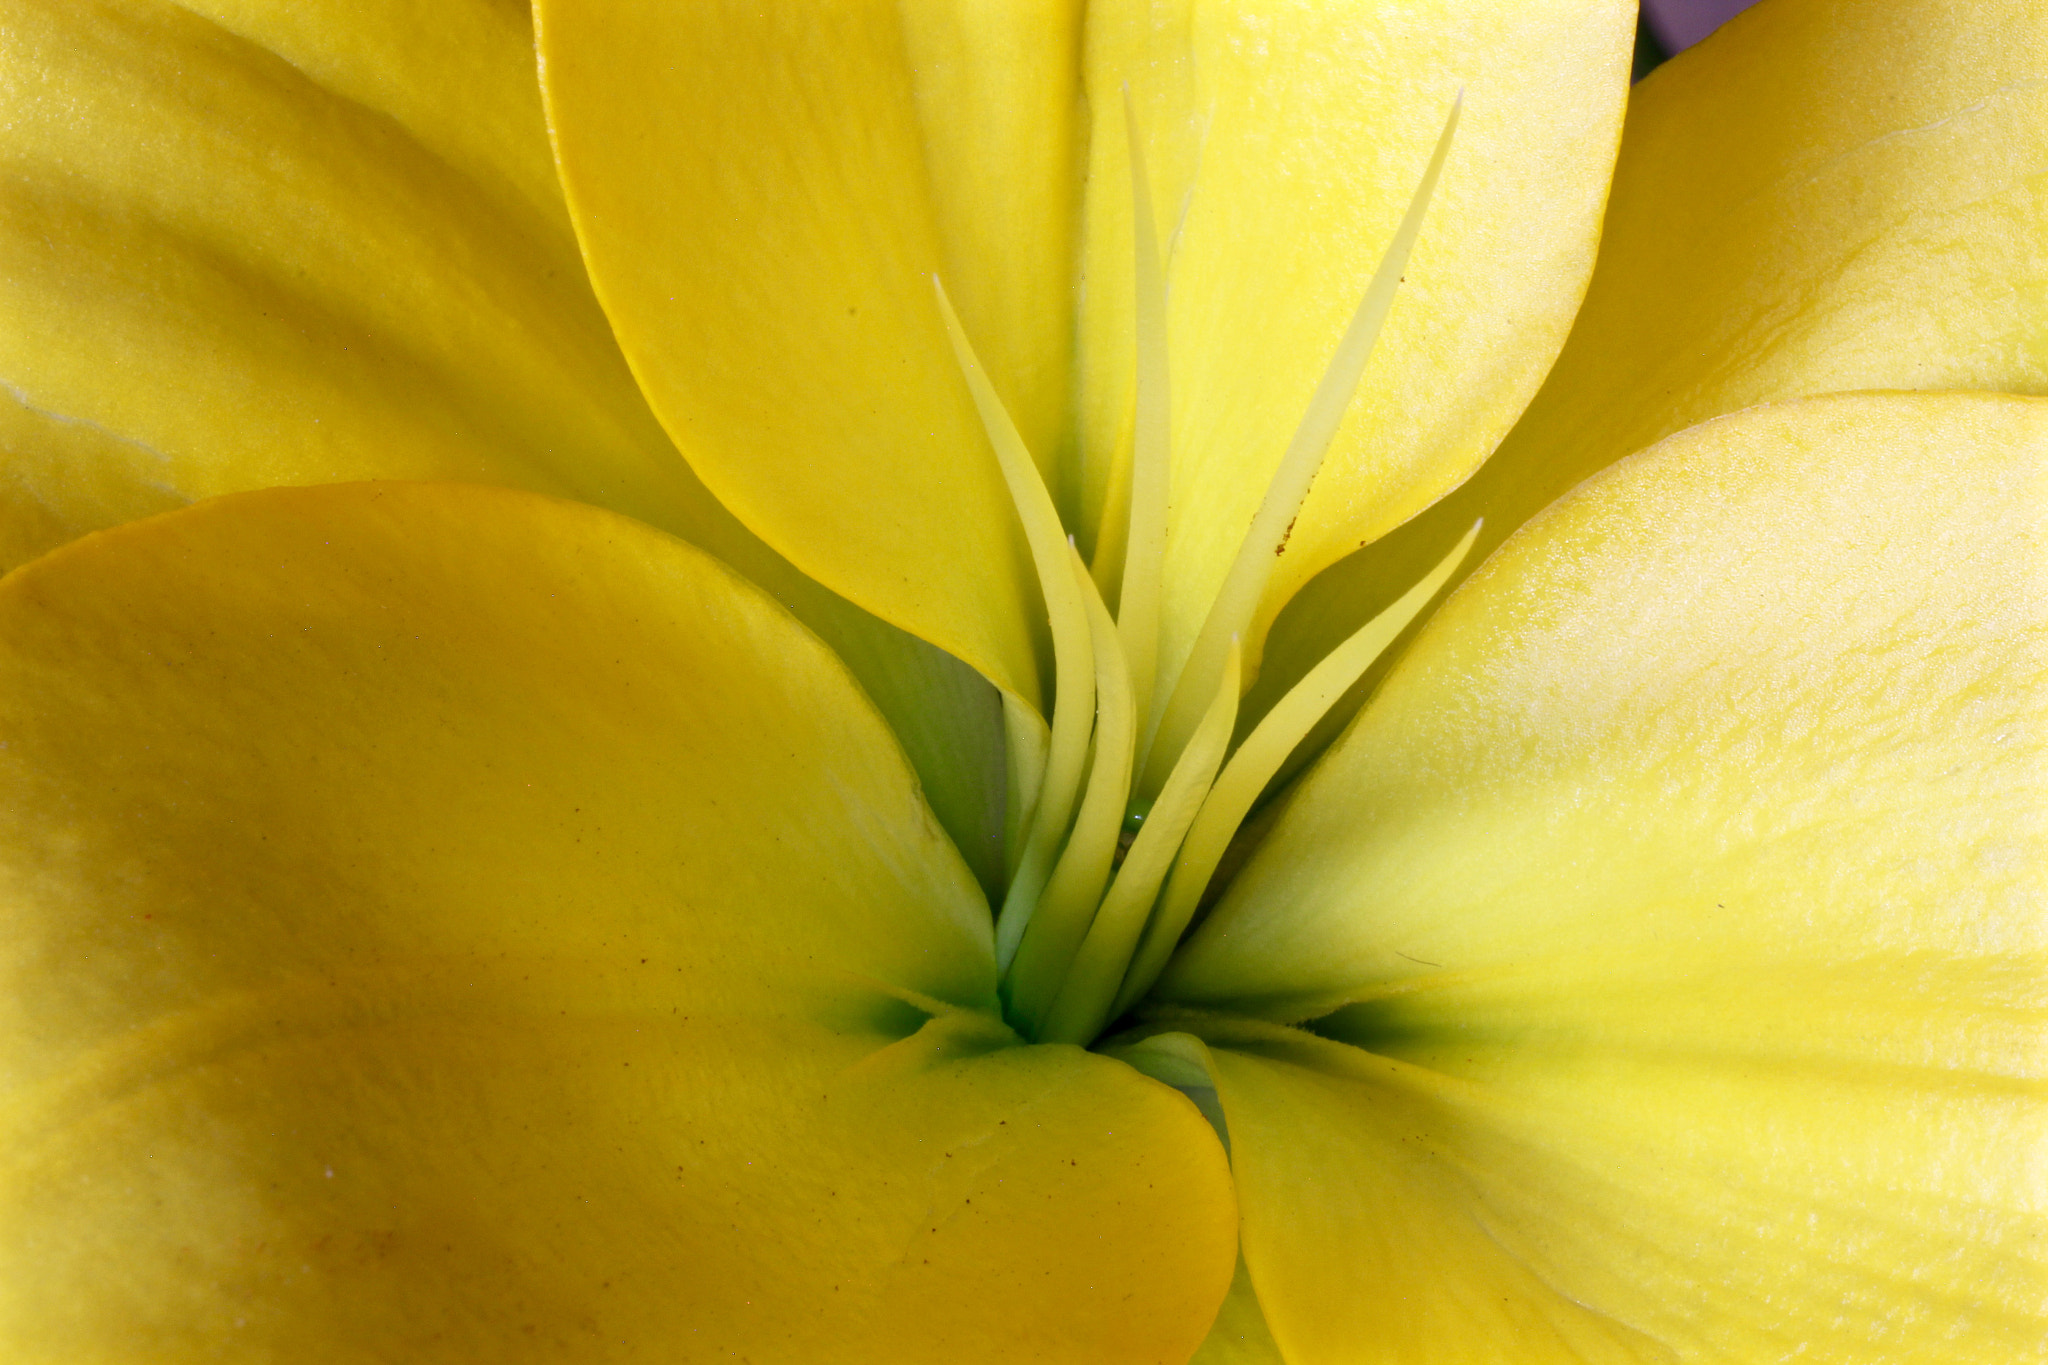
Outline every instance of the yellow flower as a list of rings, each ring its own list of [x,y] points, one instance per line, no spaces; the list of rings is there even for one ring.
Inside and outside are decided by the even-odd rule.
[[[1910,0],[1766,0],[1623,100],[1632,7],[1611,3],[996,6],[540,0],[538,32],[505,0],[207,0],[0,0],[0,554],[0,1054],[0,1356],[11,1362],[245,1360],[1358,1361],[2027,1359],[2042,1335],[2042,462],[2048,356],[2041,190],[2048,165],[2048,22],[2030,6]],[[1256,850],[1111,1035],[1100,993],[1070,1012],[1114,854],[1070,865],[1187,751],[1246,732],[1485,516],[1484,563],[1402,652],[1351,727],[1265,814]],[[1342,423],[1285,529],[1238,550],[1304,412]],[[1311,398],[1384,256],[1390,307],[1355,392]],[[1113,989],[1145,932],[1150,890],[1102,968]],[[1010,416],[1050,495],[996,455]],[[1050,904],[1075,913],[1069,940],[1031,947]],[[1050,506],[1093,563],[1067,577]],[[1034,815],[1064,782],[1080,824]],[[1170,513],[1143,485],[1168,451]],[[931,276],[960,307],[957,354]]]

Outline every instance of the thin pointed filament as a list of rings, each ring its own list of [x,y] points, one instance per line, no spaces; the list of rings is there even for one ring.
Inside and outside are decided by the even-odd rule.
[[[1164,969],[1239,825],[1291,753],[1352,684],[1420,612],[1470,551],[1478,526],[1425,578],[1308,672],[1225,762],[1243,684],[1240,642],[1265,593],[1275,561],[1355,394],[1417,239],[1458,122],[1462,96],[1454,102],[1423,176],[1284,454],[1185,663],[1167,692],[1158,673],[1159,625],[1171,475],[1166,280],[1141,139],[1127,88],[1124,97],[1131,173],[1136,374],[1132,442],[1114,474],[1093,577],[1064,531],[1042,476],[980,362],[939,280],[934,284],[944,325],[1024,530],[1050,620],[1056,673],[1050,726],[1021,698],[1004,697],[1011,813],[1005,848],[1011,879],[994,931],[1006,1010],[1014,1026],[1039,1041],[1084,1043],[1143,996]],[[1128,814],[1137,828],[1120,868],[1115,853]],[[1114,584],[1118,607],[1114,621],[1104,600]]]
[[[1129,681],[1114,626],[1078,553],[1071,555],[1071,571],[1077,584],[1083,584],[1097,667],[1095,749],[1086,792],[1067,843],[1027,925],[1008,981],[1012,1016],[1036,1035],[1099,905],[1112,868],[1132,771],[1135,729]]]
[[[1050,621],[1055,657],[1055,703],[1043,778],[1021,854],[996,922],[996,947],[999,966],[1008,966],[1048,877],[1059,841],[1065,834],[1081,780],[1092,722],[1096,667],[1087,610],[1071,569],[1072,552],[1039,470],[976,355],[939,278],[932,278],[944,325],[1025,532]]]
[[[1006,797],[1004,835],[1005,879],[1012,879],[1016,875],[1044,779],[1050,738],[1049,727],[1035,708],[1006,692],[1002,694],[1006,766]]]
[[[1107,1019],[1131,1007],[1157,979],[1194,912],[1231,839],[1265,787],[1301,740],[1431,601],[1471,551],[1482,524],[1475,522],[1455,548],[1403,595],[1333,650],[1278,701],[1235,753],[1208,793],[1180,850],[1157,911],[1143,938]]]
[[[1131,957],[1174,858],[1223,761],[1235,722],[1239,698],[1240,654],[1234,641],[1211,703],[1138,834],[1073,961],[1040,1036],[1040,1041],[1087,1043],[1110,1021]]]
[[[1346,412],[1393,301],[1447,155],[1462,105],[1462,91],[1451,109],[1427,167],[1401,221],[1281,461],[1162,712],[1136,794],[1141,802],[1159,791],[1212,694],[1230,640],[1245,634],[1262,599],[1277,555]]]
[[[1134,435],[1130,464],[1129,529],[1124,554],[1117,623],[1131,675],[1134,705],[1144,729],[1140,742],[1141,754],[1151,731],[1152,700],[1157,664],[1159,612],[1170,486],[1167,327],[1167,290],[1146,166],[1129,85],[1123,91],[1133,201],[1135,354],[1136,358]]]

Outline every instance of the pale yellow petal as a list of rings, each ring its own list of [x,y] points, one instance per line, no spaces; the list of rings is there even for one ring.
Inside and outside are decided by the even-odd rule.
[[[1411,263],[1361,386],[1276,566],[1256,631],[1313,574],[1437,499],[1488,455],[1534,391],[1562,342],[1589,275],[1624,104],[1633,7],[1597,0],[1562,4],[1116,4],[1090,9],[1087,61],[1091,138],[1085,246],[1079,413],[1091,532],[1117,448],[1131,436],[1134,371],[1130,182],[1120,86],[1129,82],[1161,228],[1174,239],[1169,260],[1172,478],[1162,661],[1169,679],[1186,653],[1316,384],[1414,192],[1459,91],[1464,110]]]
[[[1523,522],[1588,475],[1676,430],[1759,402],[1867,388],[2048,393],[2048,20],[2039,5],[1973,0],[1770,0],[1657,70],[1633,91],[1597,268],[1569,343],[1523,421],[1473,480],[1408,526],[1334,567],[1306,589],[1273,628],[1269,666],[1246,709],[1258,715],[1332,645],[1406,589],[1479,517],[1487,521],[1474,566]]]
[[[2048,663],[2041,525],[2048,471],[2048,401],[1992,395],[1844,396],[1755,409],[1687,431],[1615,468],[1525,528],[1433,621],[1350,732],[1315,771],[1161,986],[1171,999],[1314,1025],[1367,1051],[1270,1053],[1252,1029],[1256,1066],[1216,1065],[1245,1212],[1245,1253],[1269,1323],[1291,1358],[1349,1286],[1388,1281],[1370,1258],[1334,1270],[1333,1249],[1385,1201],[1423,1200],[1445,1264],[1487,1259],[1687,1358],[2006,1362],[2035,1352],[2048,1321],[2047,1210],[2037,1156],[2048,1137],[2048,896],[2042,791]],[[1323,1217],[1335,1151],[1348,1142],[1365,1190],[1353,1215]],[[1254,1123],[1271,1128],[1268,1177],[1286,1196],[1263,1193]],[[1483,1299],[1449,1278],[1433,1294]]]
[[[1557,978],[1489,995],[1452,985],[1440,1000],[1390,1000],[1325,1026],[1358,1046],[1268,1025],[1198,1023],[1227,1122],[1243,1217],[1243,1251],[1264,1320],[1288,1365],[1723,1360],[1933,1361],[1995,1365],[2032,1358],[2045,1320],[2037,1153],[2048,1133],[2038,1066],[2018,1074],[1955,1054],[1921,1053],[1917,1029],[1943,1010],[1925,989],[1951,983],[1863,980],[1863,1011],[1817,1016],[1842,1030],[1813,1048],[1781,1016],[1786,977],[1716,996],[1695,979],[1647,980],[1630,996],[1587,978],[1594,1008],[1557,1012]],[[2038,1061],[2039,981],[1994,1002],[1977,979],[1983,1041],[2016,1023],[1998,1007],[2031,993]],[[1676,999],[1691,998],[1666,1030],[1641,1027]]]

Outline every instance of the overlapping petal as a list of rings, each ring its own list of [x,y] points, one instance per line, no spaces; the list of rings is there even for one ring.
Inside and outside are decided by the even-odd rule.
[[[1073,530],[1093,540],[1132,420],[1132,237],[1122,86],[1128,83],[1155,158],[1159,221],[1179,228],[1170,266],[1176,484],[1166,580],[1166,659],[1178,666],[1318,378],[1409,200],[1454,96],[1466,92],[1459,142],[1378,364],[1290,542],[1271,605],[1333,559],[1412,514],[1470,471],[1506,430],[1556,351],[1587,278],[1625,90],[1627,6],[1590,0],[1569,6],[1434,6],[1396,13],[1363,4],[1252,7],[1113,5],[1090,7],[1085,32],[1068,6],[1033,7],[997,23],[972,6],[871,4],[830,10],[543,4],[544,75],[568,190],[602,296],[657,411],[711,486],[747,524],[821,581],[1032,696],[1037,609],[1008,503],[940,331],[927,276],[944,273]]]
[[[1628,6],[1093,5],[989,9],[942,0],[826,7],[542,1],[549,111],[580,234],[633,374],[585,282],[543,137],[524,7],[367,5],[5,0],[0,9],[10,174],[0,199],[0,553],[8,563],[211,492],[382,475],[455,478],[577,496],[692,538],[768,590],[633,522],[519,491],[370,485],[241,496],[86,540],[0,584],[0,1351],[23,1360],[339,1359],[1185,1359],[1217,1362],[1837,1357],[2005,1362],[2039,1342],[2041,1283],[2043,1099],[2041,499],[2048,416],[2020,398],[1834,399],[1746,413],[1670,439],[1539,520],[1456,600],[1172,967],[1138,1061],[1228,1120],[1232,1167],[1189,1102],[1111,1060],[1020,1043],[997,1019],[984,887],[1001,876],[997,695],[962,665],[833,595],[776,552],[1033,701],[1048,677],[1036,589],[930,299],[940,273],[1073,527],[1094,534],[1132,409],[1126,81],[1170,241],[1176,497],[1167,571],[1167,665],[1180,656],[1457,89],[1465,122],[1376,363],[1280,559],[1258,626],[1312,574],[1463,478],[1536,385],[1584,283],[1619,113]],[[1278,639],[1282,683],[1487,513],[1493,540],[1621,452],[1743,403],[1846,386],[2041,388],[2040,25],[1946,0],[1781,0],[1645,87],[1587,315],[1497,469],[1321,581]]]
[[[1262,1314],[1248,1273],[1241,1255],[1229,1290],[1215,1322],[1190,1365],[1285,1365]]]
[[[529,28],[516,7],[464,0],[415,25],[405,5],[177,6],[121,0],[73,5],[16,0],[7,7],[6,280],[0,373],[17,403],[48,421],[107,432],[125,479],[186,500],[244,488],[374,476],[476,478],[578,496],[687,531],[667,445],[640,402],[584,281],[553,177],[532,78]],[[16,473],[13,499],[55,507],[75,534],[111,523],[83,484],[57,472],[32,482]]]
[[[1016,518],[940,325],[931,278],[943,270],[1006,398],[1040,453],[1053,444],[1064,405],[1075,171],[1076,21],[1064,5],[1033,8],[1010,29],[979,25],[967,7],[940,4],[765,7],[721,1],[683,6],[639,0],[615,5],[540,4],[543,78],[565,186],[601,298],[653,407],[709,486],[739,518],[816,579],[965,660],[1016,696],[1040,699],[1043,613]]]
[[[1520,1365],[1603,1365],[1674,1359],[1658,1342],[1605,1313],[1531,1251],[1561,1239],[1544,1221],[1558,1215],[1562,1181],[1497,1136],[1504,1118],[1430,1072],[1315,1037],[1237,1024],[1205,1028],[1211,1047],[1182,1034],[1171,1041],[1206,1064],[1229,1116],[1233,1165],[1245,1208],[1244,1245],[1264,1324],[1286,1364],[1512,1361]],[[1524,1180],[1540,1191],[1522,1208],[1502,1208],[1524,1193]]]
[[[2048,171],[2048,21],[2036,7],[1911,0],[1875,6],[1851,0],[1771,0],[1655,72],[1633,91],[1595,276],[1569,342],[1539,396],[1495,457],[1449,499],[1311,584],[1276,625],[1269,668],[1246,708],[1256,717],[1331,646],[1405,589],[1481,516],[1488,521],[1473,565],[1517,527],[1586,476],[1676,430],[1755,403],[1837,391],[1883,389],[2048,392],[2048,215],[2040,188]]]
[[[1186,1024],[1209,1040],[1245,1214],[1244,1253],[1274,1334],[1293,1362],[1353,1359],[1359,1339],[1403,1343],[1387,1359],[1715,1356],[2003,1362],[2035,1349],[2044,1315],[2038,1151],[2047,1134],[2048,938],[2040,796],[2048,680],[2039,515],[2048,474],[2048,402],[2003,395],[1835,397],[1756,409],[1692,429],[1625,463],[1532,523],[1439,613],[1354,727],[1314,773],[1161,985],[1167,1000],[1314,1024],[1315,1038],[1265,1025]]]
[[[1317,383],[1411,200],[1455,98],[1464,104],[1444,173],[1374,356],[1277,564],[1246,657],[1255,662],[1266,619],[1315,573],[1426,507],[1484,460],[1530,398],[1562,344],[1591,270],[1625,99],[1633,8],[1601,0],[1567,3],[1094,5],[1089,12],[1087,79],[1096,132],[1090,144],[1078,415],[1089,509],[1098,515],[1119,446],[1128,446],[1133,400],[1132,234],[1127,143],[1118,89],[1127,81],[1146,145],[1157,223],[1173,237],[1169,274],[1173,476],[1161,657],[1172,668],[1185,656]]]
[[[14,573],[0,590],[5,980],[0,1337],[9,1360],[189,1360],[229,1353],[300,1360],[717,1359],[734,1350],[855,1360],[1150,1359],[1192,1350],[1230,1275],[1235,1213],[1221,1150],[1193,1105],[1117,1064],[1070,1049],[1023,1048],[993,1017],[994,969],[986,902],[926,808],[895,741],[836,659],[760,593],[699,552],[608,512],[479,486],[374,484],[242,494],[92,537]]]
[[[783,600],[848,659],[909,746],[936,809],[986,881],[1000,875],[997,705],[957,665],[807,581],[711,499],[646,410],[590,291],[562,202],[535,87],[531,29],[524,7],[471,0],[436,6],[429,21],[409,5],[12,1],[0,10],[0,98],[8,128],[0,208],[0,514],[0,563],[10,567],[81,534],[212,495],[249,488],[369,478],[464,478],[570,495],[642,518],[711,550]]]

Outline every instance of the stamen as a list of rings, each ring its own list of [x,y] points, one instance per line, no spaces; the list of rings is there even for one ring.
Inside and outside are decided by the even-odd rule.
[[[1454,101],[1424,175],[1282,459],[1165,706],[1147,755],[1136,794],[1141,800],[1159,791],[1211,696],[1231,639],[1247,633],[1271,575],[1276,551],[1299,510],[1356,389],[1407,264],[1448,152],[1462,105],[1462,90]]]
[[[997,920],[995,940],[999,967],[1008,967],[1044,885],[1076,800],[1093,722],[1095,670],[1087,611],[1070,567],[1071,548],[1036,465],[974,351],[938,277],[932,278],[944,325],[1024,529],[1050,621],[1055,655],[1055,692],[1049,746],[1029,832]]]
[[[1458,544],[1427,575],[1319,662],[1272,708],[1235,753],[1203,803],[1176,860],[1165,893],[1106,1018],[1116,1018],[1149,990],[1177,945],[1231,839],[1264,788],[1301,740],[1429,603],[1473,548],[1482,523],[1475,522]]]
[[[1050,735],[1048,725],[1034,708],[1007,693],[1002,693],[1006,765],[1005,847],[1005,878],[1015,878],[1044,780]]]
[[[1123,88],[1133,199],[1136,376],[1129,526],[1116,621],[1130,669],[1136,712],[1150,734],[1157,657],[1159,605],[1168,513],[1170,477],[1167,328],[1167,286],[1159,249],[1151,193],[1129,84]]]
[[[1458,120],[1463,95],[1454,102],[1424,175],[1285,453],[1170,694],[1162,698],[1158,673],[1159,619],[1170,484],[1166,279],[1141,142],[1128,87],[1123,92],[1132,182],[1136,349],[1135,412],[1129,458],[1118,463],[1093,576],[1063,529],[1041,474],[985,372],[939,279],[933,281],[943,322],[1023,527],[1052,628],[1055,676],[1049,726],[1025,699],[1004,695],[1009,776],[1004,855],[1012,877],[994,928],[1005,1013],[1016,1028],[1038,1041],[1084,1043],[1141,997],[1162,973],[1235,831],[1292,750],[1441,588],[1475,543],[1478,526],[1424,580],[1325,658],[1273,708],[1226,764],[1243,684],[1240,643],[1270,580],[1274,553],[1304,501],[1359,382],[1416,241]],[[1115,621],[1103,599],[1119,578]]]
[[[1239,696],[1240,653],[1234,640],[1218,687],[1205,714],[1139,832],[1066,975],[1066,980],[1039,1036],[1041,1041],[1087,1043],[1115,1016],[1112,1005],[1162,882],[1222,763],[1236,719]]]
[[[1135,724],[1129,680],[1113,623],[1078,553],[1070,553],[1072,578],[1083,590],[1097,671],[1095,751],[1085,794],[1070,837],[1028,923],[1007,982],[1012,1017],[1033,1036],[1059,990],[1059,984],[1093,918],[1110,874],[1132,771],[1135,742]]]

